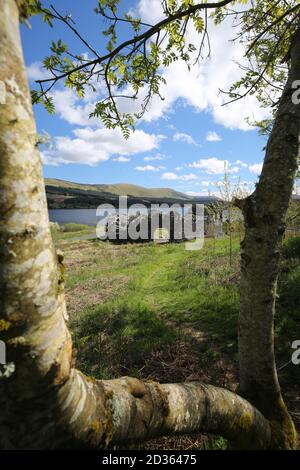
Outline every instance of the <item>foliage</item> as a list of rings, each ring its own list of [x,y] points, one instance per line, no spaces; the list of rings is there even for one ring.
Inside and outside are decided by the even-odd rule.
[[[69,224],[61,225],[56,222],[50,222],[51,235],[55,243],[58,240],[70,240],[74,239],[87,238],[91,239],[96,237],[96,231],[95,227],[82,224],[71,223]]]
[[[284,242],[283,247],[282,253],[284,258],[289,259],[296,258],[300,259],[300,237],[297,237],[293,238],[289,238]]]
[[[275,113],[279,95],[286,78],[291,40],[296,28],[300,5],[297,0],[260,0],[249,3],[245,0],[225,0],[213,3],[190,0],[162,0],[164,19],[153,25],[146,23],[127,12],[123,15],[119,14],[120,0],[99,0],[94,13],[105,19],[108,26],[103,32],[106,42],[106,51],[99,51],[82,37],[71,14],[62,14],[52,6],[45,8],[39,0],[28,0],[28,9],[31,14],[40,14],[45,22],[52,28],[55,22],[61,22],[79,38],[86,48],[88,55],[77,54],[61,39],[51,44],[50,53],[44,60],[44,68],[49,71],[49,78],[37,81],[40,88],[32,92],[33,103],[43,103],[51,114],[55,111],[50,91],[57,82],[63,81],[65,86],[75,90],[80,98],[85,95],[87,87],[97,92],[97,82],[102,82],[106,91],[96,104],[91,116],[99,117],[108,128],[120,126],[125,137],[129,137],[129,131],[134,128],[134,122],[146,112],[154,95],[161,96],[161,85],[165,82],[162,73],[162,67],[167,67],[174,61],[183,60],[189,68],[200,60],[205,54],[210,55],[209,28],[211,15],[217,25],[230,15],[242,27],[237,39],[245,45],[247,60],[241,67],[245,72],[244,77],[232,86],[228,93],[231,100],[239,99],[247,94],[256,94],[263,106],[272,106]],[[140,109],[133,113],[123,112],[121,104],[124,99],[139,100]],[[191,25],[199,35],[199,44],[189,43],[187,32]],[[119,43],[120,24],[127,26],[126,35],[129,39]],[[262,132],[268,132],[272,126],[272,119],[259,123]]]
[[[217,183],[216,186],[219,192],[219,199],[209,206],[208,205],[207,209],[211,217],[221,217],[223,224],[223,229],[229,240],[229,257],[230,265],[232,265],[233,259],[233,236],[239,236],[240,240],[244,232],[244,222],[242,212],[235,204],[235,200],[245,198],[249,193],[245,185],[243,185],[239,179],[234,183],[231,181],[226,162],[224,162],[224,167],[223,180]]]
[[[73,223],[67,223],[62,226],[62,231],[65,232],[75,232],[80,231],[87,230],[90,228],[89,226],[85,224]]]
[[[277,0],[271,1],[257,0],[239,16],[241,27],[238,39],[244,46],[247,59],[247,64],[240,64],[240,68],[245,72],[242,78],[232,85],[228,93],[231,102],[249,95],[256,95],[262,106],[270,108],[274,117],[286,82],[290,58],[289,54],[292,40],[299,22],[300,5],[298,0]],[[261,134],[270,134],[273,123],[273,117],[259,122],[248,119],[249,123],[259,126]],[[220,10],[215,13],[216,22],[222,21],[226,12]]]
[[[174,382],[185,380],[191,375],[202,381],[203,371],[208,369],[211,381],[222,385],[218,363],[224,364],[228,357],[235,363],[237,356],[237,324],[239,308],[239,246],[237,238],[233,240],[233,266],[228,265],[228,243],[226,239],[206,239],[203,251],[189,252],[184,249],[184,244],[168,245],[157,245],[150,243],[143,245],[113,245],[108,242],[92,241],[81,241],[71,242],[64,240],[62,232],[58,246],[65,253],[67,306],[70,317],[70,324],[77,353],[77,363],[85,373],[98,377],[112,378],[121,375],[132,375],[140,378]],[[288,361],[291,351],[291,340],[299,329],[299,265],[290,265],[288,272],[280,272],[279,299],[276,320],[276,349],[280,352],[279,365]]]
[[[300,226],[300,200],[298,199],[292,199],[289,205],[286,221],[287,227],[290,228],[296,227],[299,228]]]

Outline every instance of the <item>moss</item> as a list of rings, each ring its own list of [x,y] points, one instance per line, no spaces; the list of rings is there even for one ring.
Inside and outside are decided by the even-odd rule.
[[[111,390],[107,391],[105,391],[105,395],[107,400],[112,400],[113,396],[113,391]]]
[[[94,376],[88,375],[83,374],[86,381],[91,383],[96,384],[97,380]]]
[[[59,271],[58,284],[60,287],[63,287],[65,280],[65,267],[63,262],[64,260],[64,255],[62,251],[58,249],[56,251],[56,255],[58,267]]]
[[[19,326],[25,323],[26,323],[26,316],[20,312],[15,312],[11,314],[10,313],[9,319],[10,317],[10,326],[14,325],[15,326]]]
[[[94,435],[96,435],[94,434],[99,435],[100,429],[101,431],[101,426],[99,421],[95,419],[95,420],[92,421],[91,426],[91,431]]]
[[[295,450],[297,446],[297,434],[294,425],[291,420],[284,423],[280,422],[270,422],[270,424],[272,435],[272,448],[279,450]]]
[[[158,393],[160,399],[162,403],[163,415],[165,417],[167,417],[169,415],[170,409],[169,405],[168,394],[163,390],[161,386],[158,382],[154,382],[153,384],[157,393]]]
[[[106,419],[104,435],[104,446],[106,449],[109,445],[112,439],[113,429],[113,419],[111,406],[109,402],[113,399],[113,391],[111,390],[105,390],[106,406]]]
[[[5,320],[1,319],[0,320],[0,332],[7,331],[8,331],[11,326],[11,323]]]
[[[65,280],[65,267],[63,263],[59,262],[58,267],[59,265],[59,273],[58,284],[60,285],[64,284]]]
[[[27,0],[16,0],[17,7],[18,7],[21,20],[23,20],[29,18],[30,14],[30,10],[27,3]]]
[[[273,420],[270,421],[270,425],[272,434],[272,448],[282,450],[295,450],[297,447],[297,433],[293,422],[288,412],[285,404],[281,396],[278,401],[279,415],[279,419]]]
[[[250,428],[253,422],[253,418],[250,412],[244,412],[240,417],[238,423],[238,427],[245,430],[249,428]]]
[[[26,339],[22,336],[18,336],[20,337],[15,337],[8,340],[7,343],[9,346],[14,347],[26,347]]]

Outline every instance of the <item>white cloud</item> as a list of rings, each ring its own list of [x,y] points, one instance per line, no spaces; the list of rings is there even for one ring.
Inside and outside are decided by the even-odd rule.
[[[28,80],[30,81],[41,80],[47,78],[49,78],[50,73],[44,69],[42,63],[37,61],[32,63],[28,66],[26,67]]]
[[[203,171],[208,174],[223,174],[225,169],[228,165],[228,161],[226,160],[222,160],[212,157],[214,158],[202,159],[201,159],[188,165],[192,168],[197,168]]]
[[[162,68],[161,74],[168,84],[162,85],[160,91],[165,100],[161,100],[158,96],[154,97],[148,110],[143,119],[149,122],[167,116],[179,99],[184,106],[189,105],[198,112],[205,111],[210,112],[216,122],[232,129],[249,130],[253,128],[247,124],[244,118],[248,116],[253,120],[262,120],[268,116],[268,111],[260,108],[254,95],[227,106],[222,106],[229,97],[219,92],[220,88],[227,90],[236,80],[240,79],[242,72],[237,63],[245,64],[244,47],[239,41],[229,41],[238,34],[238,28],[233,28],[232,19],[228,18],[221,25],[215,26],[212,20],[209,20],[209,29],[211,44],[211,58],[203,59],[189,71],[186,64],[181,61],[174,62],[167,68]],[[60,117],[73,125],[88,126],[101,126],[100,120],[87,118],[92,110],[97,99],[105,93],[103,82],[96,83],[97,93],[87,92],[86,97],[80,101],[72,90],[54,90],[53,95],[57,111]],[[137,15],[147,22],[154,23],[163,17],[161,0],[139,0],[137,8]],[[140,110],[140,105],[144,97],[142,92],[138,100],[117,100],[121,110],[125,112],[132,112]],[[35,62],[28,67],[28,74],[31,79],[44,78],[44,73],[39,62]],[[191,24],[187,32],[187,41],[197,45],[199,41],[199,35]]]
[[[154,24],[159,21],[164,17],[162,10],[161,0],[140,0],[138,4],[137,11],[137,15],[141,17],[146,22],[151,23],[149,24]]]
[[[182,99],[184,105],[192,106],[197,112],[210,111],[216,123],[223,124],[226,128],[248,130],[253,129],[245,120],[248,115],[251,119],[260,120],[266,118],[269,114],[268,110],[262,109],[254,95],[247,97],[227,106],[223,106],[228,100],[228,96],[220,92],[220,88],[227,91],[233,83],[241,78],[243,72],[238,64],[245,65],[247,61],[244,46],[240,41],[230,41],[237,36],[239,31],[233,24],[233,19],[229,17],[220,25],[215,26],[212,20],[209,20],[209,30],[211,46],[211,58],[203,59],[189,71],[186,64],[181,61],[174,62],[167,68],[162,68],[162,75],[168,84],[161,86],[161,94],[164,98],[163,102],[157,95],[152,101],[150,108],[144,117],[144,121],[151,121],[165,116],[172,108],[178,99]],[[138,6],[138,13],[144,20],[153,23],[163,18],[161,0],[140,0]],[[187,33],[187,43],[199,44],[199,35],[190,23]]]
[[[166,156],[158,153],[158,154],[152,156],[148,156],[144,157],[144,161],[148,162],[153,161],[161,161],[166,159]]]
[[[161,179],[166,180],[174,181],[176,180],[183,181],[187,181],[196,180],[197,178],[197,176],[196,175],[192,173],[183,175],[177,175],[176,173],[172,172],[165,172],[161,177]]]
[[[239,172],[240,170],[241,169],[237,166],[230,166],[228,170],[227,170],[229,174],[235,174]]]
[[[178,180],[179,178],[179,176],[173,172],[167,172],[162,175],[161,179],[170,180]]]
[[[72,125],[85,126],[92,126],[103,127],[99,118],[89,118],[90,113],[93,111],[95,103],[101,94],[101,92],[103,85],[96,84],[97,92],[94,93],[87,90],[85,97],[79,98],[74,90],[66,88],[58,88],[53,90],[50,94],[54,102],[56,114],[62,119]],[[27,67],[27,75],[30,80],[36,80],[49,77],[49,73],[42,68],[42,64],[38,62],[35,62]]]
[[[113,158],[113,161],[122,163],[126,163],[130,161],[131,161],[131,159],[127,157],[122,156],[118,156],[120,157]]]
[[[144,166],[138,166],[134,168],[139,171],[145,172],[149,171],[154,172],[160,171],[165,169],[165,167],[161,166],[146,165]]]
[[[258,164],[249,165],[249,170],[252,174],[259,175],[260,175],[260,172],[261,174],[263,164],[262,163],[258,163]]]
[[[52,164],[73,163],[80,164],[95,165],[100,162],[108,160],[112,155],[127,156],[156,149],[164,137],[162,135],[148,134],[141,130],[137,130],[131,134],[128,140],[124,139],[119,129],[106,129],[78,128],[73,131],[75,138],[64,136],[55,137],[52,148],[43,152],[43,160],[45,164]]]
[[[207,193],[207,191],[205,190],[200,191],[202,192],[186,191],[185,194],[186,194],[193,197],[201,196],[205,196]]]
[[[190,145],[197,145],[197,144],[193,138],[193,137],[188,134],[184,133],[176,132],[173,137],[173,140],[176,141],[181,141],[186,143]]]
[[[211,142],[215,142],[222,141],[222,138],[214,131],[209,131],[206,136],[206,141]]]
[[[236,165],[240,166],[244,168],[248,168],[248,164],[240,160],[238,160],[234,162],[234,165]]]
[[[72,125],[86,126],[90,126],[94,125],[100,127],[102,124],[100,119],[94,118],[89,118],[89,114],[93,111],[94,107],[94,102],[92,102],[87,99],[78,99],[77,95],[72,89],[56,89],[52,94],[56,112],[60,118]]]

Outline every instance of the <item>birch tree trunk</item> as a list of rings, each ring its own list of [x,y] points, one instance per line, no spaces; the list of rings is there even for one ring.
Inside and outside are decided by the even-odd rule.
[[[240,287],[241,305],[239,328],[240,393],[260,409],[270,421],[274,438],[279,447],[288,448],[295,446],[296,434],[294,426],[283,401],[278,380],[274,352],[274,334],[273,330],[280,256],[282,241],[285,230],[285,220],[292,193],[299,161],[300,113],[300,106],[292,102],[292,95],[295,90],[292,86],[293,82],[300,79],[300,28],[292,40],[289,77],[281,99],[273,129],[268,141],[261,177],[254,193],[246,199],[238,202],[243,211],[245,222],[245,237],[241,245],[241,283]]]
[[[71,339],[66,324],[66,312],[63,288],[63,270],[62,257],[56,254],[50,234],[47,208],[35,127],[19,36],[19,11],[24,2],[20,0],[0,0],[0,153],[0,254],[1,260],[0,283],[0,333],[7,346],[7,365],[0,377],[0,449],[104,448],[109,445],[140,441],[161,435],[200,432],[214,432],[228,438],[235,447],[246,448],[293,447],[293,439],[279,440],[274,440],[274,423],[278,422],[275,414],[271,413],[263,398],[266,386],[263,370],[273,381],[268,389],[276,404],[280,398],[279,386],[275,374],[274,357],[270,335],[272,325],[273,303],[268,297],[270,314],[264,322],[260,314],[256,318],[265,334],[255,329],[252,315],[247,319],[247,308],[243,306],[241,324],[241,376],[243,393],[255,390],[254,381],[264,391],[250,397],[259,407],[255,407],[243,398],[224,389],[196,383],[161,385],[157,383],[146,383],[127,377],[109,381],[100,381],[87,377],[73,368]],[[252,349],[247,356],[247,339],[243,329],[252,326],[253,334],[259,335],[263,349],[272,363],[267,362],[263,367]],[[256,256],[256,250],[252,252],[248,227],[243,258],[243,303],[247,298],[245,260],[250,256]],[[290,193],[295,163],[290,163],[289,185],[283,184],[282,189],[285,193],[285,204],[274,199],[280,205],[283,217]],[[259,202],[264,201],[264,189],[273,164],[267,163],[257,196]],[[275,167],[284,171],[286,164],[280,160],[280,152],[275,152]],[[292,151],[299,150],[294,140],[299,128],[299,119],[293,127]],[[284,406],[279,404],[280,417],[279,424],[283,423],[281,416],[291,425]],[[249,373],[257,368],[252,359],[257,360],[258,376]],[[281,112],[278,119],[286,123],[285,113]],[[269,248],[270,240],[264,235],[263,241]],[[274,154],[271,140],[269,154]],[[272,278],[271,290],[275,282],[275,273]],[[270,253],[265,246],[260,252]],[[269,229],[269,236],[273,241],[274,235]],[[270,298],[275,293],[267,289]],[[276,250],[279,242],[276,236]],[[248,347],[255,347],[252,341]],[[259,411],[260,406],[266,417]],[[245,373],[244,367],[251,370]]]

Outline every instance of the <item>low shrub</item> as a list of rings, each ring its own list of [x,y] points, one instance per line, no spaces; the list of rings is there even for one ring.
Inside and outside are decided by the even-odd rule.
[[[289,238],[285,240],[283,246],[283,251],[282,251],[284,259],[300,258],[300,237],[295,237],[293,238]]]
[[[63,232],[74,232],[86,230],[90,227],[89,226],[85,224],[71,223],[66,223],[68,224],[64,224],[62,228]]]

